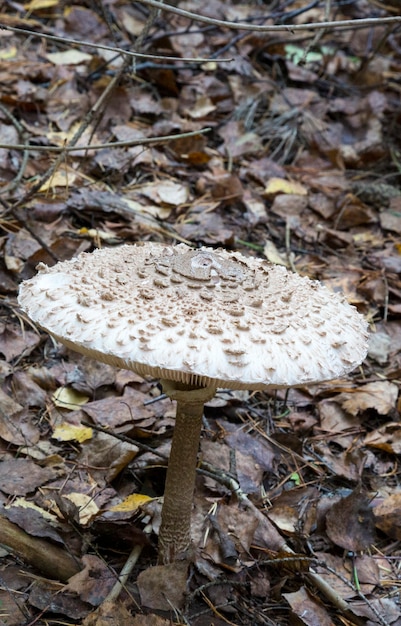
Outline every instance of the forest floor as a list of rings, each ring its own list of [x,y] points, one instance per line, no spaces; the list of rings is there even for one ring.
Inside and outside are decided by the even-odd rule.
[[[57,0],[33,0],[27,4],[0,2],[0,515],[0,623],[9,626],[80,624],[87,626],[247,625],[401,625],[401,398],[401,25],[394,20],[355,28],[356,19],[398,17],[398,2],[373,0],[235,2],[186,0],[173,5],[215,19],[211,24],[139,3],[116,1],[63,4]],[[87,359],[57,344],[34,326],[17,305],[18,284],[33,275],[39,261],[50,265],[83,252],[141,240],[223,247],[268,259],[344,293],[369,323],[371,333],[367,360],[347,378],[287,392],[221,392],[205,409],[193,518],[195,552],[184,603],[165,603],[156,589],[141,589],[138,576],[157,561],[157,532],[168,452],[174,425],[174,404],[162,396],[158,382]],[[119,594],[112,591],[128,557],[136,564]],[[298,28],[327,20],[352,20],[342,28]],[[249,30],[221,25],[222,20],[249,25]],[[270,528],[283,539],[280,550],[271,540]],[[264,33],[256,27],[271,25],[284,27]],[[178,574],[172,570],[168,583],[174,588]],[[139,51],[143,57],[127,56],[123,51]],[[155,139],[180,134],[175,140]]]

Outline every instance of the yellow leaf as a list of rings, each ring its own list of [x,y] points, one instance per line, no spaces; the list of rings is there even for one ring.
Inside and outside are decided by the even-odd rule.
[[[15,58],[17,54],[17,49],[14,45],[10,47],[0,51],[0,60],[7,60]]]
[[[24,5],[24,8],[28,11],[32,12],[32,11],[44,9],[52,7],[57,6],[59,2],[59,0],[30,0],[32,1]]]
[[[265,195],[287,194],[300,195],[307,195],[307,189],[300,183],[296,181],[290,181],[282,178],[272,177],[268,182],[264,191]]]
[[[57,523],[57,517],[53,514],[47,511],[30,501],[28,501],[24,498],[20,497],[14,500],[13,503],[5,506],[6,509],[10,509],[16,507],[20,507],[22,508],[34,510],[41,514],[44,518],[53,523]]]
[[[267,259],[273,264],[287,266],[288,264],[287,260],[284,255],[281,254],[275,245],[271,240],[267,240],[265,244],[263,252]]]
[[[96,240],[97,239],[104,241],[107,241],[112,240],[116,238],[115,234],[95,229],[89,229],[85,227],[84,227],[78,230],[80,235],[85,235]]]
[[[57,187],[67,187],[75,181],[76,177],[75,173],[68,172],[62,171],[58,171],[47,181],[40,187],[39,192],[44,192],[48,191]]]
[[[89,397],[74,390],[68,387],[60,387],[53,393],[52,399],[55,405],[60,408],[65,408],[71,410],[76,410],[79,406],[88,403]]]
[[[71,501],[78,508],[79,512],[79,520],[82,525],[84,525],[91,521],[99,512],[99,509],[94,500],[92,496],[76,492],[61,496]]]
[[[53,433],[52,438],[56,439],[60,441],[69,441],[74,440],[80,443],[87,440],[92,438],[93,430],[89,427],[79,426],[73,425],[65,422],[55,427]]]
[[[117,512],[133,512],[137,510],[141,505],[153,499],[147,495],[139,494],[132,494],[126,498],[121,502],[110,509],[110,511]]]

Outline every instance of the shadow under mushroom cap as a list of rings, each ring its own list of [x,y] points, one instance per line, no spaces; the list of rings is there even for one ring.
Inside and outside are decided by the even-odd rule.
[[[363,317],[340,294],[334,293],[319,283],[262,260],[244,256],[239,253],[205,248],[194,250],[183,244],[172,246],[154,243],[143,243],[87,253],[49,268],[41,263],[37,276],[21,284],[19,304],[35,322],[67,346],[98,359],[136,372],[197,385],[241,389],[298,386],[343,376],[362,362],[367,352],[367,325]]]

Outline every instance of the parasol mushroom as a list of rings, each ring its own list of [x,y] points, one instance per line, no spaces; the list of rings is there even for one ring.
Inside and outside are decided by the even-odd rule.
[[[159,563],[166,564],[188,556],[191,541],[190,524],[197,458],[204,404],[214,396],[217,388],[260,390],[300,386],[341,377],[361,363],[367,353],[367,325],[362,316],[338,294],[332,292],[321,284],[259,259],[246,257],[239,253],[205,248],[194,250],[183,244],[172,246],[148,242],[85,253],[49,268],[40,263],[36,277],[22,283],[18,301],[33,321],[71,349],[107,363],[161,379],[165,393],[177,402],[176,420],[166,480],[159,541]]]

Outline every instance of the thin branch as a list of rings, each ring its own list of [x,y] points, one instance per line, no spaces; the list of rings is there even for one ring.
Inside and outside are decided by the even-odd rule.
[[[195,131],[191,131],[186,133],[182,133],[149,138],[144,138],[127,141],[120,141],[101,144],[72,146],[44,146],[24,144],[4,144],[0,143],[0,149],[17,150],[24,150],[40,152],[45,152],[62,153],[87,150],[101,150],[107,148],[128,147],[140,145],[153,145],[168,141],[195,136],[206,133],[211,131],[211,128],[205,128]]]
[[[30,30],[6,25],[0,23],[0,28],[14,32],[17,34],[23,34],[32,37],[37,37],[66,44],[105,50],[114,52],[118,55],[122,55],[126,57],[133,57],[147,59],[155,59],[165,61],[173,61],[197,63],[205,63],[217,60],[213,58],[191,58],[157,55],[125,50],[122,48],[88,42],[65,37],[51,35]],[[228,62],[233,59],[219,59],[218,62]],[[161,2],[156,5],[164,6]]]
[[[254,32],[261,32],[265,33],[274,31],[291,32],[301,30],[312,30],[332,28],[339,29],[351,29],[376,27],[385,24],[401,22],[401,16],[388,17],[382,18],[367,18],[352,20],[347,20],[329,21],[290,25],[258,25],[246,23],[221,20],[205,16],[154,0],[138,0],[146,5],[168,11],[189,19],[206,23],[221,27],[239,30],[246,30]]]

